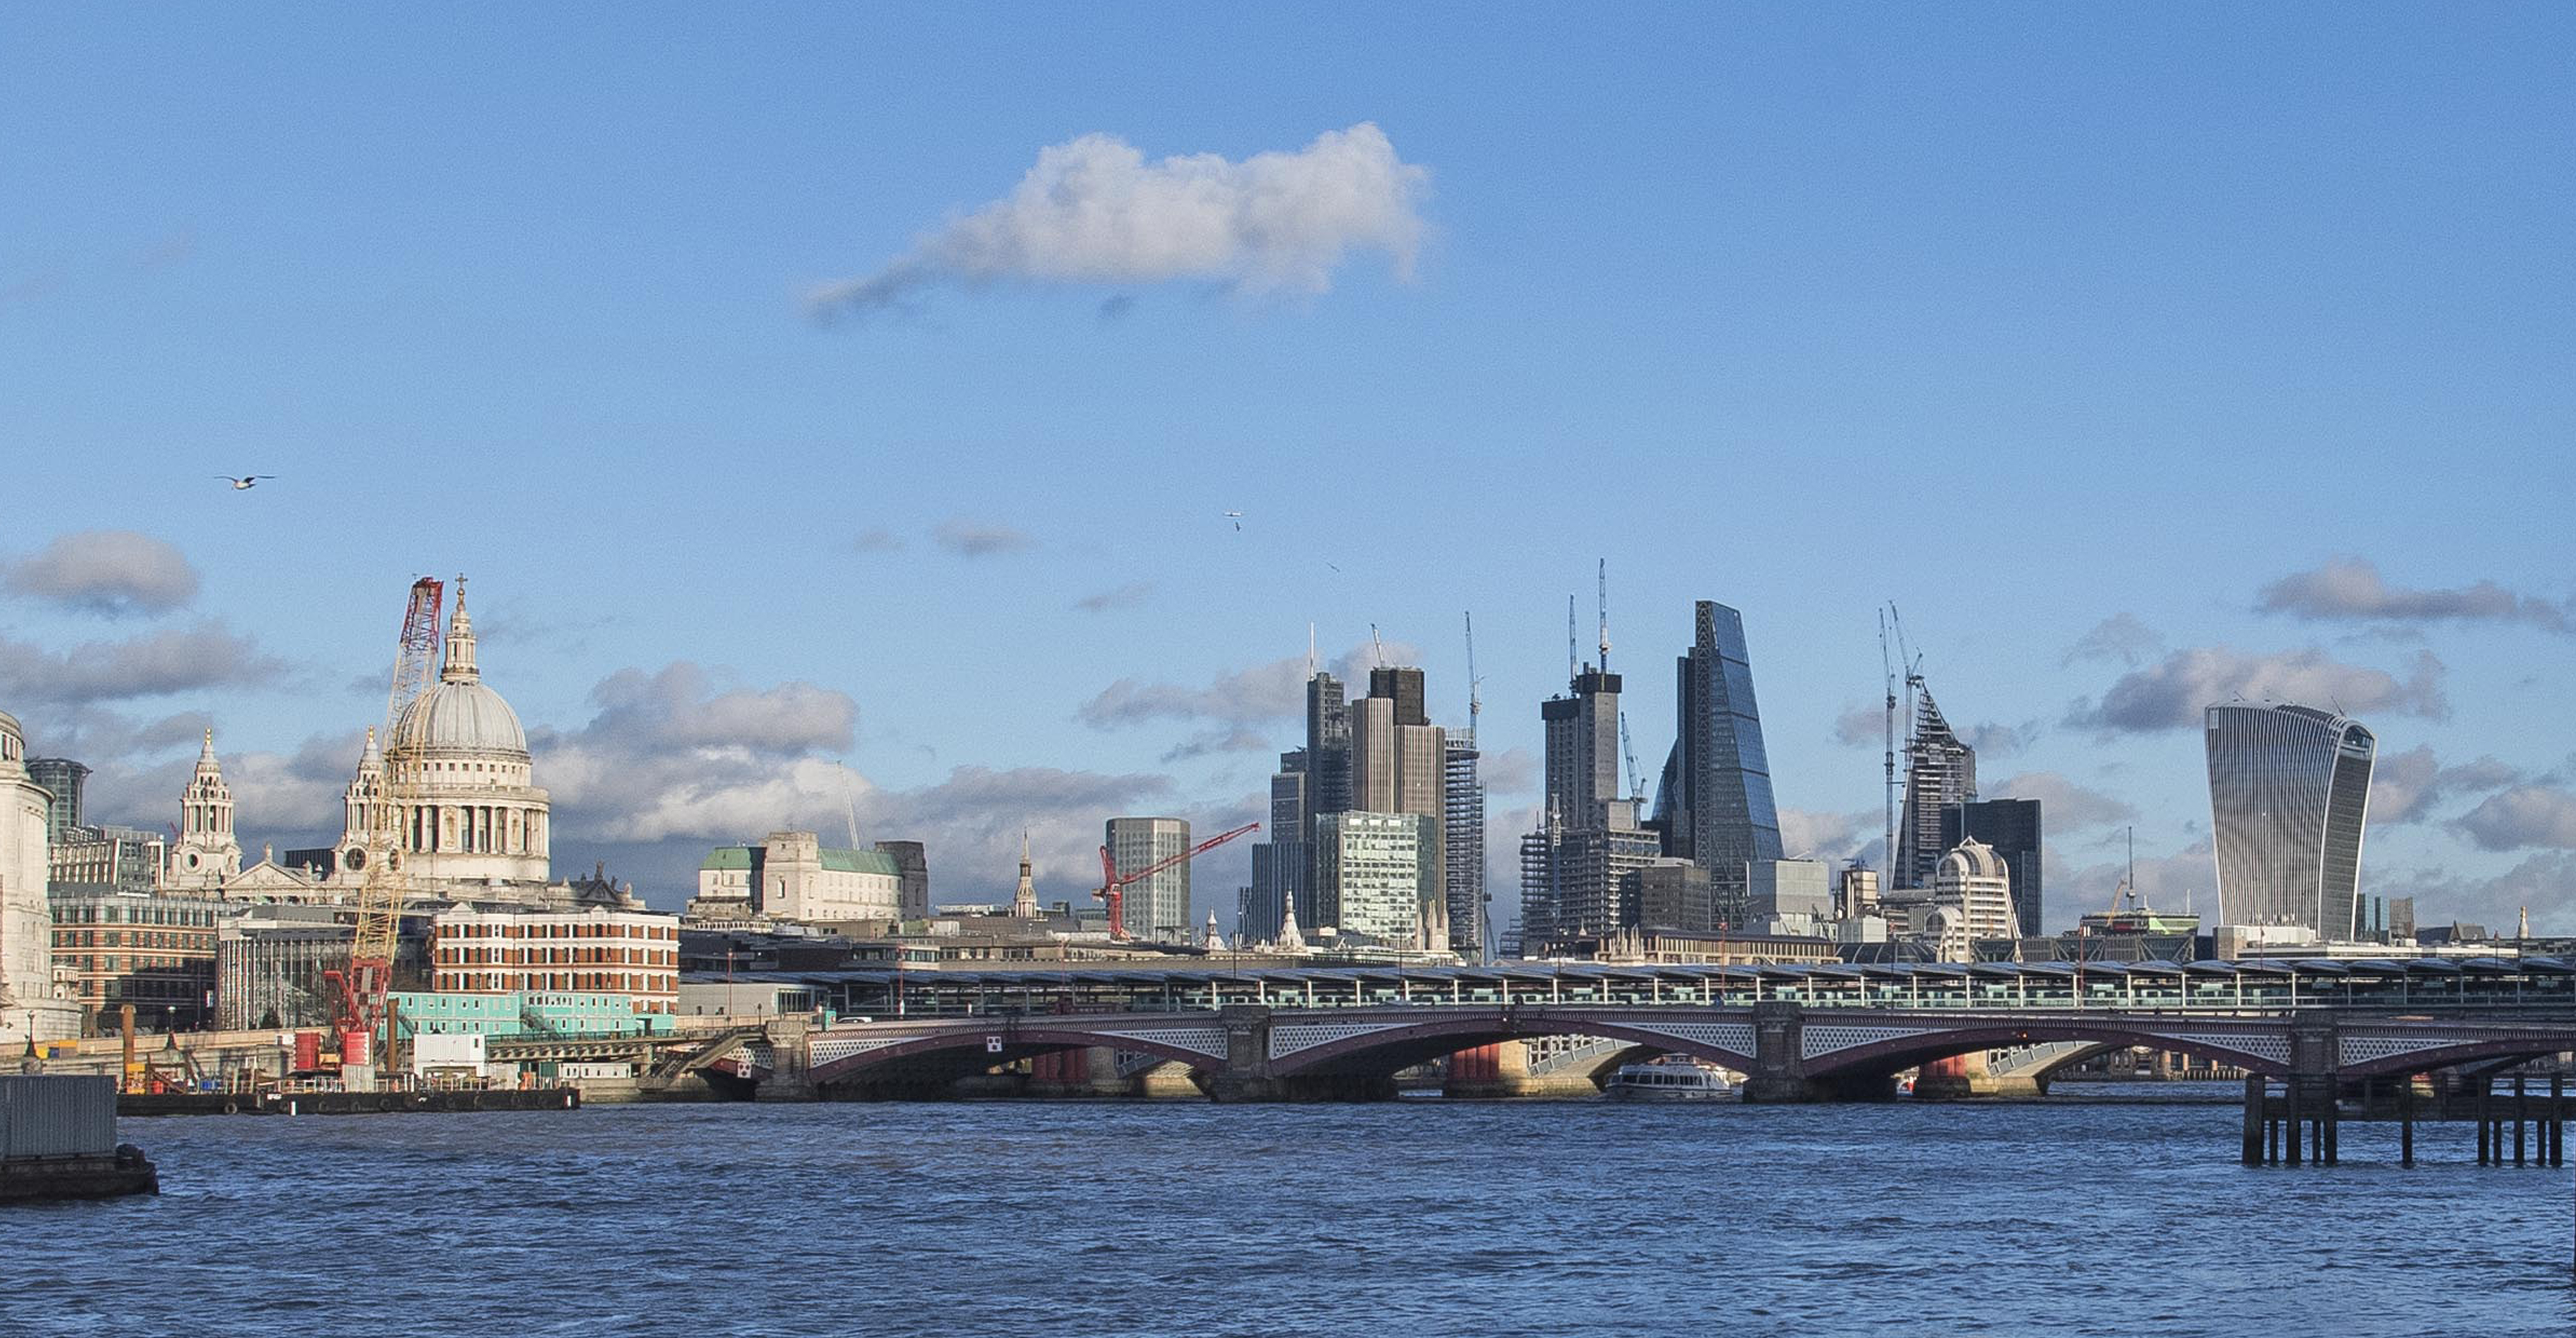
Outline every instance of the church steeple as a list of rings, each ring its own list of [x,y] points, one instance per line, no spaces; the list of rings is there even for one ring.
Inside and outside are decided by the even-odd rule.
[[[1038,918],[1040,914],[1033,883],[1033,866],[1029,850],[1029,835],[1024,829],[1018,881],[1010,914],[1015,918],[1030,919]]]
[[[448,683],[472,683],[480,680],[475,658],[475,641],[465,601],[465,578],[460,575],[457,581],[457,597],[446,638],[441,681]]]
[[[233,801],[212,745],[212,731],[208,727],[193,776],[183,790],[180,836],[172,855],[172,876],[182,886],[213,887],[241,869],[241,852],[233,825]]]

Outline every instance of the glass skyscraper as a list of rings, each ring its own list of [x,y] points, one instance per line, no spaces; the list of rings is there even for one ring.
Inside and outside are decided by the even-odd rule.
[[[2206,708],[2205,724],[2214,852],[2224,925],[2301,924],[2330,941],[2350,941],[2356,936],[2359,868],[2376,739],[2365,727],[2345,717],[2307,706],[2230,703]]]
[[[1781,859],[1783,850],[1740,612],[1711,600],[1695,604],[1695,637],[1691,649],[1678,659],[1677,734],[1657,795],[1655,826],[1662,831],[1665,850],[1709,870],[1720,890],[1744,888],[1750,861]]]

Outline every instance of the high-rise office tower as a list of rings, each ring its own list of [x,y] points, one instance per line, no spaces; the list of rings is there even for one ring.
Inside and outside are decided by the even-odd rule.
[[[1190,934],[1190,862],[1182,859],[1161,872],[1125,886],[1121,900],[1121,922],[1128,936],[1159,941],[1186,942]],[[1191,847],[1190,824],[1184,819],[1161,817],[1117,817],[1106,822],[1105,840],[1115,867],[1123,876],[1186,852]]]
[[[2012,897],[2021,937],[2036,938],[2042,934],[2043,882],[2042,801],[2005,798],[1947,805],[1942,811],[1939,840],[1947,848],[1972,840],[1991,846],[2009,871]]]
[[[1544,754],[1543,828],[1524,837],[1521,849],[1524,945],[1548,945],[1576,937],[1609,933],[1638,924],[1636,873],[1664,854],[1660,835],[1639,823],[1636,800],[1621,795],[1619,723],[1620,676],[1596,665],[1577,665],[1565,693],[1541,702]]]
[[[1269,814],[1265,832],[1272,838],[1252,845],[1252,882],[1243,899],[1237,930],[1238,944],[1270,942],[1278,933],[1292,904],[1301,923],[1315,924],[1316,907],[1311,894],[1312,846],[1303,836],[1310,828],[1308,752],[1300,747],[1280,755],[1280,767],[1271,779]]]
[[[1370,695],[1348,703],[1349,812],[1413,815],[1433,820],[1424,839],[1430,845],[1429,877],[1421,890],[1422,903],[1415,916],[1422,938],[1417,947],[1446,948],[1449,938],[1444,831],[1446,816],[1446,731],[1429,723],[1425,709],[1422,671],[1416,668],[1379,667],[1370,674]]]
[[[1657,798],[1655,826],[1663,833],[1665,849],[1710,870],[1722,902],[1728,888],[1743,889],[1749,861],[1782,858],[1783,851],[1740,613],[1710,600],[1696,604],[1694,645],[1677,662],[1677,738],[1665,766]]]
[[[1543,802],[1556,804],[1566,824],[1577,829],[1608,826],[1608,805],[1619,798],[1619,699],[1622,685],[1621,676],[1587,665],[1571,678],[1568,693],[1541,702],[1545,772]]]
[[[1310,649],[1310,672],[1306,687],[1305,806],[1297,837],[1307,852],[1306,895],[1297,905],[1300,923],[1310,932],[1328,926],[1314,890],[1319,886],[1315,822],[1323,814],[1350,809],[1350,706],[1343,685],[1335,676],[1314,667]]]
[[[2303,924],[2330,941],[2350,941],[2357,932],[2358,874],[2376,746],[2372,732],[2349,718],[2305,705],[2232,703],[2207,707],[2205,727],[2216,870],[2223,924]]]
[[[1941,839],[1942,814],[1946,806],[1969,802],[1976,797],[1975,751],[1958,739],[1927,690],[1916,683],[1916,715],[1909,744],[1897,854],[1892,866],[1902,888],[1931,887],[1935,869],[1954,842]]]
[[[83,824],[83,792],[85,780],[92,769],[70,758],[27,758],[24,765],[29,778],[53,796],[47,811],[47,839],[54,844],[66,844],[69,830]]]
[[[1403,947],[1421,947],[1434,927],[1424,923],[1422,886],[1437,879],[1439,820],[1422,815],[1353,810],[1318,816],[1319,895],[1342,937],[1352,941]]]
[[[1479,775],[1480,757],[1472,724],[1466,733],[1445,738],[1444,829],[1445,887],[1448,906],[1449,949],[1468,961],[1482,961],[1487,951],[1485,843],[1485,790]]]

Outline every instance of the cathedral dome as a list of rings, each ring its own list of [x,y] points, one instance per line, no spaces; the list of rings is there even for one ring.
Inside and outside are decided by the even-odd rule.
[[[426,752],[500,754],[516,762],[529,758],[525,733],[516,713],[497,692],[482,683],[476,661],[475,640],[461,589],[449,627],[440,679],[404,708],[393,729],[388,749],[416,756]]]
[[[405,708],[393,731],[393,747],[408,753],[437,752],[506,753],[519,760],[529,755],[525,733],[516,713],[497,692],[479,682],[445,681],[432,686]]]

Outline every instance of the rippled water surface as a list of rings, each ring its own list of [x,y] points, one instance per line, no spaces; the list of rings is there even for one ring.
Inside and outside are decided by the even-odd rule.
[[[1282,1334],[1840,1333],[1858,1331],[2372,1335],[2557,1333],[2576,1325],[2570,1171],[2475,1169],[2466,1126],[2426,1132],[2427,1167],[2397,1170],[2392,1128],[2347,1126],[2339,1170],[2248,1170],[2235,1164],[2238,1110],[2228,1105],[1765,1107],[1408,1101],[1372,1106],[1221,1107],[1174,1103],[607,1107],[560,1113],[126,1121],[165,1177],[160,1198],[0,1210],[0,1334]]]

